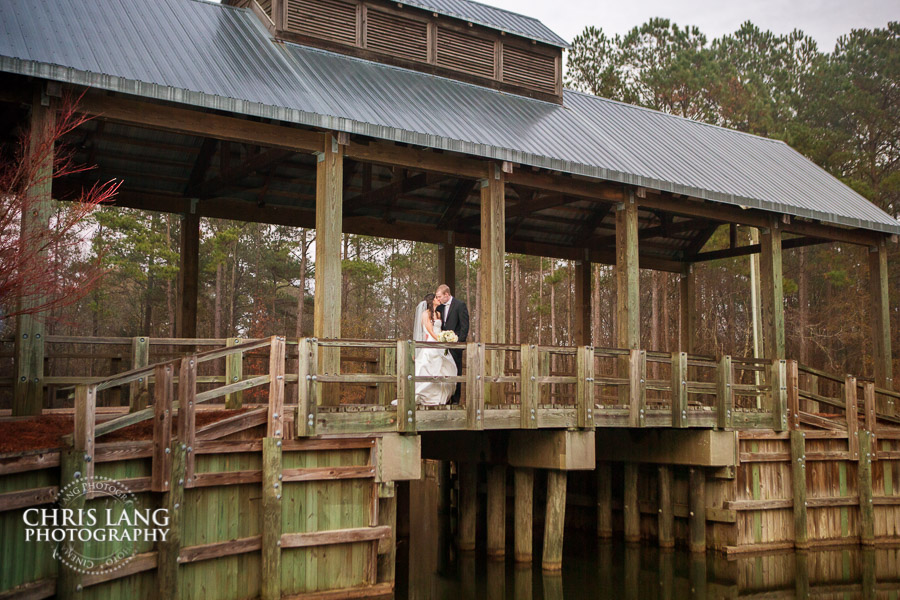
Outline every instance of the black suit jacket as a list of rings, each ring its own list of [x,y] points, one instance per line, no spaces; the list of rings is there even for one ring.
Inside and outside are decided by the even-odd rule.
[[[447,307],[441,305],[442,322],[442,330],[451,330],[456,333],[459,342],[466,342],[469,330],[469,314],[466,304],[453,296],[447,315]]]

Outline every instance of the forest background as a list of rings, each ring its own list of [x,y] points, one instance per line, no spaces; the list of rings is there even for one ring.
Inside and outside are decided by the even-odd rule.
[[[695,27],[683,28],[664,19],[654,19],[621,36],[608,37],[600,28],[588,27],[574,41],[567,58],[566,87],[785,142],[895,217],[900,213],[900,23],[892,22],[882,29],[855,30],[839,39],[832,52],[823,51],[799,30],[783,37],[746,23],[735,33],[710,41]],[[312,335],[315,230],[204,218],[201,225],[198,337]],[[90,249],[71,247],[54,257],[58,277],[67,279],[99,259],[107,273],[89,295],[75,304],[55,308],[48,324],[50,334],[174,337],[180,223],[177,215],[103,207],[92,214]],[[784,252],[784,281],[788,355],[821,369],[872,375],[866,247],[825,244]],[[343,337],[378,338],[410,337],[415,304],[437,284],[437,246],[353,235],[343,239]],[[508,340],[571,346],[574,336],[574,265],[571,261],[507,254]],[[697,353],[752,356],[749,257],[741,257],[697,264]],[[677,346],[679,321],[678,275],[641,271],[641,347],[670,351]],[[596,265],[593,272],[592,337],[594,345],[615,346],[615,293],[614,267]],[[458,248],[455,294],[469,305],[475,340],[479,338],[478,307],[481,298],[477,250]],[[900,348],[899,293],[900,248],[890,243],[890,283],[893,348]],[[724,226],[707,242],[706,251],[726,246],[730,232]],[[70,209],[60,202],[54,209],[59,213]]]

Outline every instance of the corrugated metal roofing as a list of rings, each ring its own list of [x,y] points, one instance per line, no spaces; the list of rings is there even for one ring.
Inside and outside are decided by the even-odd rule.
[[[399,3],[417,7],[436,13],[461,19],[488,27],[560,47],[568,48],[569,44],[537,19],[471,0],[398,0]]]
[[[898,234],[898,222],[785,144],[567,90],[563,106],[293,44],[275,44],[252,12],[194,0],[159,0],[152,2],[125,0],[4,0],[0,5],[0,70],[209,108],[354,133],[658,189],[715,201]]]

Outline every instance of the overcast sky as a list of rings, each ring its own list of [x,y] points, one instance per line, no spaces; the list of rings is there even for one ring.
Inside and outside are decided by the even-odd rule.
[[[888,21],[900,21],[900,0],[627,0],[620,2],[589,0],[481,0],[485,3],[538,18],[569,42],[588,25],[600,26],[607,34],[623,33],[653,17],[666,17],[681,25],[696,25],[711,40],[724,34],[733,32],[748,19],[761,28],[781,34],[799,28],[817,41],[820,51],[832,51],[837,38],[855,28],[869,28],[884,27]]]

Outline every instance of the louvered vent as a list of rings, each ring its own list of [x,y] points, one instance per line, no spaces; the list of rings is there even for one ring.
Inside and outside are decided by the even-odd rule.
[[[366,46],[369,50],[376,51],[415,61],[427,62],[427,23],[391,15],[375,10],[369,9],[367,13]]]
[[[437,43],[437,65],[485,77],[494,77],[494,41],[488,40],[442,28],[438,28]]]
[[[339,0],[288,0],[287,28],[291,31],[308,36],[327,39],[351,45],[356,44],[356,34],[357,26],[356,22],[357,8],[355,3]]]
[[[257,0],[258,4],[269,17],[272,17],[272,0]]]
[[[503,52],[503,82],[510,83],[553,94],[556,93],[556,84],[555,61],[554,57],[531,52],[508,45],[504,45]]]

